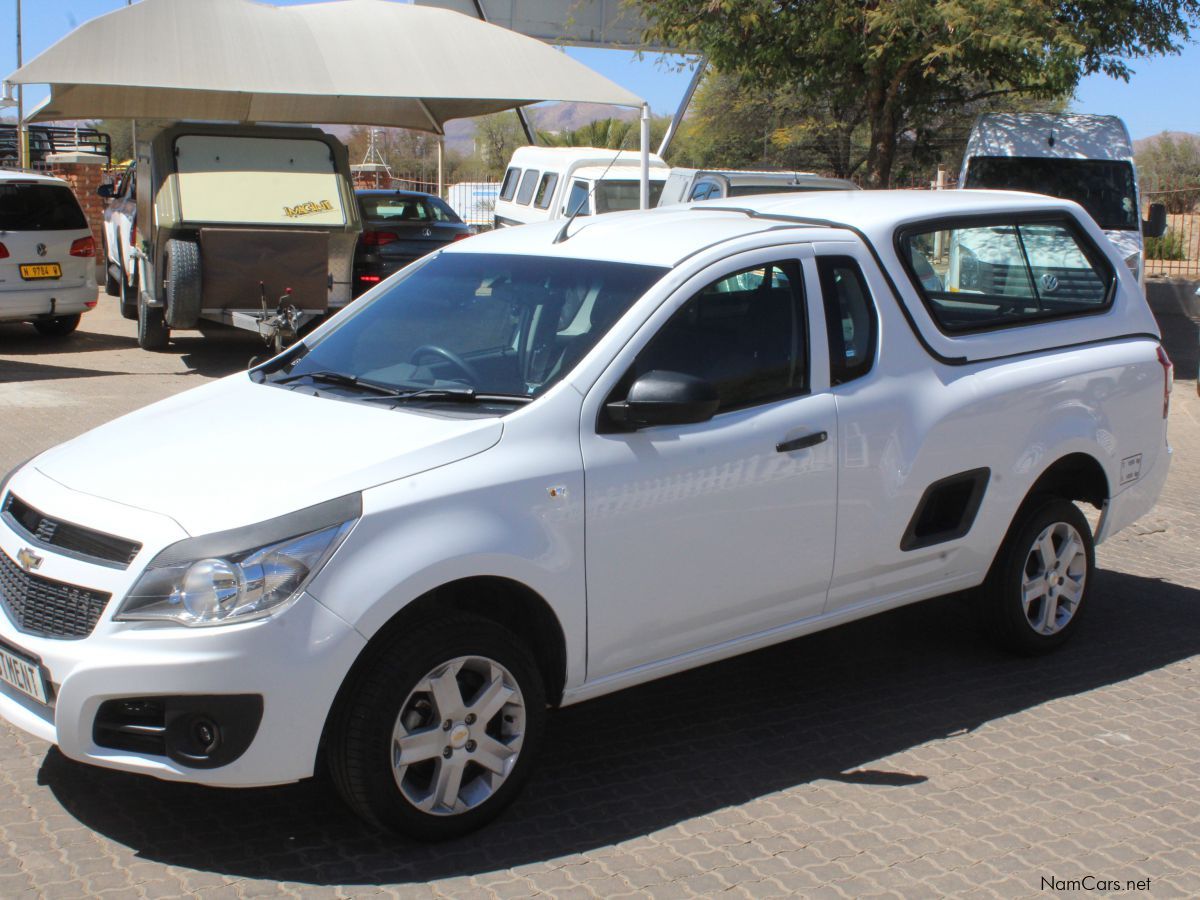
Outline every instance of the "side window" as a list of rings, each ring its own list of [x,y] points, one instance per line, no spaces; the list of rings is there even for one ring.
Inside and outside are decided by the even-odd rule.
[[[803,292],[798,264],[790,261],[762,265],[735,272],[706,286],[683,305],[641,351],[623,382],[626,387],[642,374],[656,370],[679,372],[708,380],[718,389],[721,412],[804,393],[808,390],[808,361]]]
[[[570,192],[564,211],[567,216],[576,215],[584,216],[589,215],[588,205],[589,191],[587,183],[576,179],[572,184]]]
[[[501,185],[499,199],[507,201],[512,200],[516,193],[518,181],[520,180],[521,170],[517,167],[510,167],[506,172]]]
[[[709,198],[712,192],[714,186],[710,183],[701,183],[694,188],[690,199],[693,201],[701,201]]]
[[[932,316],[945,333],[965,333],[1066,316],[1102,312],[1110,306],[1114,273],[1106,258],[1074,227],[1065,221],[1006,222],[941,226],[935,229],[907,229],[897,239],[901,258]]]
[[[853,258],[846,256],[819,256],[816,261],[820,277],[828,336],[831,385],[842,384],[867,374],[872,367],[876,344],[877,314],[861,268]]]
[[[516,197],[516,202],[521,205],[528,205],[532,199],[538,179],[540,173],[536,170],[530,169],[525,171],[520,183],[520,187]]]
[[[535,207],[539,209],[548,209],[550,205],[557,183],[559,177],[557,173],[547,172],[543,175],[537,190],[534,203]]]

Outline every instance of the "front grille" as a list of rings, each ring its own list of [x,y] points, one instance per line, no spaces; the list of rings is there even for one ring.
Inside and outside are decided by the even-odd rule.
[[[49,517],[27,504],[10,491],[4,502],[3,511],[9,519],[27,535],[45,545],[101,563],[114,563],[123,568],[127,567],[143,546],[136,542]]]
[[[16,626],[25,633],[52,638],[76,639],[88,636],[94,628],[111,595],[49,579],[26,572],[5,553],[0,552],[0,602]]]

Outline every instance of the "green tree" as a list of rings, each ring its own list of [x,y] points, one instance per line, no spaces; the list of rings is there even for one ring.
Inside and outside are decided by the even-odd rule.
[[[1147,195],[1145,199],[1165,203],[1170,214],[1192,212],[1200,198],[1200,139],[1192,135],[1172,135],[1165,132],[1146,143],[1136,156],[1142,192]]]
[[[872,185],[888,186],[902,137],[931,118],[931,112],[1008,94],[1053,97],[1071,92],[1082,75],[1099,71],[1126,80],[1131,73],[1125,59],[1177,52],[1200,14],[1200,0],[847,0],[639,0],[649,22],[649,41],[701,51],[721,70],[739,76],[743,82],[767,88],[793,87],[803,101],[837,110],[862,109],[868,138],[864,174]]]
[[[475,148],[473,159],[475,171],[492,177],[499,177],[503,172],[515,149],[528,143],[516,113],[511,111],[506,111],[475,118]]]
[[[96,130],[110,135],[112,159],[113,164],[132,159],[134,154],[132,138],[133,122],[128,119],[106,119],[90,123]]]

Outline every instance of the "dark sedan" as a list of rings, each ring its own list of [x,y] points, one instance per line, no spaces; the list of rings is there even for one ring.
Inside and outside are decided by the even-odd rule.
[[[418,192],[394,190],[356,190],[364,228],[355,253],[353,295],[357,296],[418,258],[442,246],[470,236],[473,232],[444,201],[433,195]]]

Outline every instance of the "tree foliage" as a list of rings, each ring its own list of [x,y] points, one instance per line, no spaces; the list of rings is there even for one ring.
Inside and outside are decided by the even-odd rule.
[[[1165,204],[1169,213],[1190,213],[1200,201],[1200,139],[1192,135],[1174,135],[1165,133],[1145,143],[1135,156],[1143,193],[1148,194],[1146,199]]]
[[[721,70],[756,88],[795,90],[798,101],[818,114],[822,106],[836,115],[860,111],[867,136],[863,172],[869,184],[889,185],[901,138],[907,133],[934,126],[947,110],[999,96],[1017,94],[1046,98],[1070,94],[1082,75],[1100,71],[1125,80],[1132,73],[1124,59],[1176,52],[1200,13],[1199,0],[841,0],[640,0],[653,42],[702,51]]]

